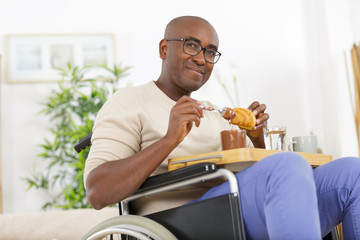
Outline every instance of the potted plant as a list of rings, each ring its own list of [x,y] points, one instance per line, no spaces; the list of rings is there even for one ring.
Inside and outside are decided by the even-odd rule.
[[[81,208],[86,208],[91,207],[86,198],[83,180],[83,176],[85,161],[90,150],[88,148],[77,154],[73,147],[76,142],[91,132],[95,116],[110,94],[116,91],[120,79],[127,74],[129,67],[115,66],[111,69],[105,66],[102,67],[112,74],[112,76],[101,81],[93,78],[85,78],[86,74],[90,69],[86,67],[82,68],[72,66],[68,64],[66,69],[58,69],[63,78],[59,83],[57,90],[53,90],[48,97],[42,104],[44,107],[40,114],[48,115],[54,124],[49,130],[51,134],[51,138],[45,138],[43,144],[41,144],[42,151],[38,156],[45,162],[47,166],[45,171],[32,173],[30,177],[25,178],[29,189],[33,188],[46,190],[54,196],[52,200],[45,203],[42,207],[44,209],[51,207],[66,209]]]

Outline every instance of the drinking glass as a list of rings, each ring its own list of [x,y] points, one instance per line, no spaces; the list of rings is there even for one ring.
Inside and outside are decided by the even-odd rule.
[[[277,150],[284,151],[285,149],[285,143],[286,127],[280,126],[270,126],[263,129],[265,144],[265,148],[269,150]]]

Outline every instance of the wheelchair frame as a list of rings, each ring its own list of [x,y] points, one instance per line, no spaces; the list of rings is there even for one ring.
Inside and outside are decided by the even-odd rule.
[[[151,214],[144,216],[149,219],[151,219],[165,227],[173,233],[177,238],[186,240],[199,239],[246,239],[239,200],[238,184],[235,175],[230,171],[226,169],[218,169],[217,165],[213,163],[201,163],[154,176],[148,178],[135,193],[119,203],[119,209],[120,217],[126,216],[130,214],[130,202],[140,198],[172,190],[217,178],[224,177],[229,181],[230,193],[217,197],[193,203]],[[78,153],[91,144],[91,134],[77,142],[74,147]],[[100,235],[97,231],[83,239],[93,239],[91,235],[95,236],[100,236],[102,232],[106,232],[115,226],[108,226],[100,231]],[[124,232],[122,228],[121,232],[125,233],[128,229]]]
[[[231,193],[209,199],[148,215],[139,218],[148,222],[145,228],[137,226],[133,226],[129,228],[129,224],[125,224],[125,227],[119,225],[117,221],[98,231],[97,226],[91,230],[83,239],[98,239],[93,237],[102,233],[121,233],[126,234],[131,233],[139,239],[153,239],[168,240],[178,238],[184,240],[219,239],[246,239],[239,196],[237,179],[233,173],[226,169],[218,169],[217,165],[213,163],[201,163],[154,176],[149,177],[135,193],[119,203],[119,215],[116,220],[126,216],[137,217],[130,214],[130,210],[129,203],[134,200],[151,195],[176,189],[193,184],[221,177],[225,177],[229,182]],[[74,149],[79,152],[91,145],[92,132],[75,144]],[[339,240],[337,229],[335,228],[322,239],[324,240]],[[162,238],[157,235],[152,235],[151,228],[156,228],[156,231],[166,236]],[[224,214],[224,211],[215,211],[214,206],[222,208],[227,207],[228,212]],[[222,218],[221,222],[212,220],[220,215]],[[205,220],[206,224],[202,226],[195,223],[200,222]],[[208,233],[208,229],[220,231]],[[106,221],[98,225],[106,225]],[[172,238],[171,233],[177,237]],[[183,221],[187,214],[188,218]],[[202,213],[210,213],[205,215]],[[167,233],[167,229],[171,231]],[[186,213],[183,212],[186,208]],[[191,220],[189,222],[189,215]],[[150,231],[146,227],[150,228]]]

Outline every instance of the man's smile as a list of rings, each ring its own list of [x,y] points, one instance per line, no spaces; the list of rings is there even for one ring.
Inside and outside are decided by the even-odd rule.
[[[187,69],[191,72],[197,75],[201,75],[201,77],[204,73],[204,70],[201,68],[196,67],[192,66],[187,66],[186,69]]]

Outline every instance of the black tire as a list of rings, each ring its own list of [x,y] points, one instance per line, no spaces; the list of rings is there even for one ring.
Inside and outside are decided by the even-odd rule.
[[[99,224],[92,229],[82,238],[83,240],[102,239],[107,236],[116,234],[123,235],[132,236],[138,239],[145,239],[168,240],[177,240],[177,238],[167,229],[160,224],[148,218],[134,215],[123,215],[108,219]]]

